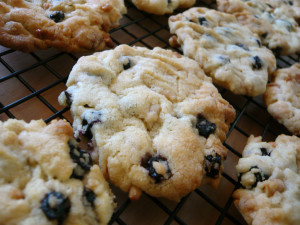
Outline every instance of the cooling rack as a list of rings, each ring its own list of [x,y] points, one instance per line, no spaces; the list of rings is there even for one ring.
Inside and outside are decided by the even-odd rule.
[[[235,167],[249,135],[262,136],[264,141],[273,141],[279,133],[290,134],[283,126],[279,124],[267,113],[265,105],[261,96],[254,98],[235,95],[224,89],[218,88],[222,95],[236,110],[237,116],[228,133],[226,140],[223,144],[228,148],[228,156],[224,164],[225,169],[222,175],[223,177],[218,189],[213,189],[208,186],[202,186],[186,196],[178,203],[156,198],[143,194],[137,202],[131,202],[125,193],[112,186],[118,206],[109,224],[131,225],[136,224],[169,224],[173,225],[178,224],[217,225],[246,224],[234,206],[231,196],[237,184],[237,179],[235,171]],[[22,119],[28,122],[32,119],[43,119],[48,122],[56,118],[63,118],[71,122],[73,121],[68,108],[64,108],[58,104],[57,97],[66,88],[65,83],[72,67],[82,54],[74,54],[66,53],[53,49],[28,53],[16,51],[0,46],[0,120],[4,121],[10,118]],[[171,48],[168,41],[171,35],[168,30],[168,16],[154,16],[137,10],[129,1],[125,1],[128,11],[121,21],[121,26],[110,31],[111,37],[116,45],[123,44],[142,46],[153,48],[157,46],[181,52],[180,49]],[[289,67],[300,59],[299,55],[290,56],[277,58],[277,68]],[[198,1],[195,6],[203,6],[215,9],[215,4],[208,5],[203,2]],[[92,53],[84,53],[88,55]]]

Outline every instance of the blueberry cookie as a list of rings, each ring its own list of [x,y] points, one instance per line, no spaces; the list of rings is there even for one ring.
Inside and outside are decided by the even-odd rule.
[[[217,0],[218,10],[233,14],[242,25],[246,25],[251,31],[259,35],[262,41],[262,44],[266,46],[274,52],[277,56],[282,55],[286,55],[296,53],[300,51],[300,29],[298,25],[293,16],[294,14],[291,8],[286,7],[282,6],[276,8],[275,5],[272,5],[272,2],[268,3],[266,1],[254,0],[242,1],[244,0]]]
[[[263,1],[277,8],[283,7],[285,12],[292,12],[294,18],[298,23],[299,25],[300,19],[300,0],[265,0]],[[285,9],[288,8],[288,10]]]
[[[196,1],[197,0],[154,0],[156,1],[150,0],[131,0],[134,5],[140,10],[150,13],[154,14],[161,15],[169,13],[172,13],[175,9],[180,8],[188,8],[194,5]]]
[[[296,62],[292,67],[283,69],[279,69],[274,73],[272,78],[272,82],[267,85],[267,89],[264,97],[267,107],[268,112],[277,120],[282,124],[292,133],[296,135],[300,135],[300,64]]]
[[[276,61],[274,56],[271,51],[262,46],[259,38],[246,27],[239,24],[234,16],[228,14],[205,8],[193,8],[169,18],[170,33],[176,34],[170,38],[170,45],[179,45],[183,48],[184,55],[194,59],[199,62],[205,73],[212,77],[213,82],[231,91],[236,94],[241,94],[251,96],[256,96],[265,92],[268,79],[268,73],[276,69]]]
[[[101,50],[106,46],[112,46],[113,43],[108,33],[109,29],[117,26],[121,15],[126,12],[123,0],[63,0],[2,0],[0,3],[0,44],[7,47],[28,52],[38,49],[46,49],[52,47],[58,48],[63,51],[74,52],[92,50]]]
[[[250,137],[243,153],[243,158],[240,159],[237,166],[238,177],[240,185],[240,189],[236,190],[233,194],[234,202],[244,217],[248,224],[259,225],[263,224],[290,225],[299,225],[300,223],[300,160],[300,139],[294,136],[279,135],[275,142],[262,142],[260,137]]]
[[[113,196],[98,166],[93,164],[89,153],[79,148],[72,137],[73,132],[71,126],[64,120],[54,121],[47,126],[42,120],[27,122],[11,119],[5,122],[0,122],[0,224],[10,225],[21,224],[36,224],[51,225],[62,224],[66,225],[77,224],[90,225],[107,224],[113,212],[114,205]]]
[[[151,50],[145,48],[122,45],[112,50],[81,58],[73,68],[67,83],[68,89],[59,96],[60,104],[70,106],[74,120],[73,127],[76,137],[92,140],[89,144],[99,151],[99,164],[105,176],[124,191],[129,192],[129,196],[133,199],[138,198],[142,191],[157,197],[164,197],[176,201],[197,187],[204,182],[212,183],[215,187],[220,179],[224,161],[227,152],[222,143],[225,138],[230,123],[234,120],[235,112],[232,106],[224,100],[196,62],[171,51],[158,48]]]

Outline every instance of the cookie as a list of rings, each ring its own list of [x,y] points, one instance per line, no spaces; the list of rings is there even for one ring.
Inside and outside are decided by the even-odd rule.
[[[300,0],[265,0],[263,1],[273,6],[274,7],[278,8],[282,7],[286,8],[285,7],[289,8],[288,12],[293,12],[293,16],[294,18],[298,23],[299,25],[300,19]]]
[[[113,43],[108,33],[109,29],[118,26],[118,22],[122,14],[126,12],[123,0],[67,0],[63,1],[51,0],[2,0],[0,3],[0,44],[7,47],[27,52],[54,47],[63,51],[76,52],[91,50],[101,50],[106,46],[112,46]]]
[[[241,187],[233,193],[234,202],[237,207],[249,225],[250,224],[256,225],[263,224],[290,225],[296,225],[300,224],[300,171],[300,139],[295,136],[281,135],[277,137],[275,142],[262,142],[260,137],[250,136],[243,153],[243,157],[239,161],[237,167],[239,182]]]
[[[276,60],[272,52],[262,46],[259,38],[246,27],[239,24],[233,15],[228,14],[205,8],[201,8],[195,7],[169,18],[169,22],[170,32],[176,35],[170,38],[170,45],[181,45],[184,55],[196,60],[207,74],[212,77],[213,82],[237,94],[252,96],[256,96],[264,93],[265,91],[268,79],[268,73],[276,69]]]
[[[300,50],[300,29],[298,25],[293,16],[294,14],[291,8],[286,7],[282,6],[277,8],[271,4],[258,0],[241,1],[243,0],[217,0],[218,10],[229,13],[231,13],[236,16],[237,20],[243,25],[247,26],[251,31],[259,35],[262,41],[262,44],[266,46],[274,52],[277,56],[282,55],[287,55],[299,52]]]
[[[179,8],[188,8],[194,5],[196,1],[197,0],[154,0],[156,1],[150,0],[131,0],[134,5],[140,10],[150,13],[160,15],[171,13],[176,9]]]
[[[114,205],[113,196],[100,170],[99,166],[93,165],[89,153],[79,148],[72,137],[73,132],[71,126],[64,120],[54,121],[48,126],[41,120],[33,121],[29,123],[19,120],[10,119],[5,122],[0,122],[0,211],[0,224],[62,224],[66,225],[71,224],[82,224],[86,225],[107,224],[113,212]]]
[[[137,199],[142,191],[156,197],[163,197],[176,201],[198,187],[201,183],[206,182],[216,186],[220,180],[227,151],[222,144],[225,138],[230,123],[234,120],[235,112],[232,106],[224,100],[213,85],[210,78],[205,75],[198,63],[169,50],[158,48],[151,50],[141,47],[132,47],[122,44],[115,49],[80,58],[70,74],[67,84],[68,88],[59,97],[60,104],[70,106],[74,120],[73,127],[76,137],[91,140],[90,145],[99,152],[99,164],[105,176],[124,191],[129,193],[130,198]]]
[[[272,78],[272,82],[268,84],[266,92],[264,95],[264,98],[267,106],[267,110],[278,122],[282,124],[292,133],[296,135],[300,135],[300,64],[296,63],[290,68],[279,69],[274,73]]]

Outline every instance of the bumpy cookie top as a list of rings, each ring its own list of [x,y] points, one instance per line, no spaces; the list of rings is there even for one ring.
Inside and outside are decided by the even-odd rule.
[[[194,5],[196,1],[197,0],[154,0],[156,1],[150,0],[131,0],[135,6],[139,9],[144,11],[150,13],[161,15],[169,13],[172,13],[175,9],[180,8],[188,8]]]
[[[243,153],[243,157],[238,161],[237,170],[241,189],[236,190],[233,195],[237,207],[241,212],[247,222],[254,225],[263,224],[294,225],[300,224],[300,171],[300,139],[294,136],[279,135],[275,142],[266,143],[261,141],[260,137],[255,138],[251,135]]]
[[[90,154],[76,146],[76,142],[72,138],[72,128],[66,121],[54,121],[48,126],[41,120],[28,123],[21,121],[11,119],[5,122],[0,122],[0,224],[5,224],[9,225],[16,224],[82,224],[86,225],[107,224],[113,212],[113,197],[107,184],[104,179],[99,167],[96,165],[92,166]]]
[[[263,1],[269,4],[274,7],[279,8],[284,8],[280,10],[282,10],[288,13],[292,12],[293,14],[293,16],[298,23],[300,22],[300,0],[265,0]],[[287,10],[286,11],[286,6],[289,9]]]
[[[226,156],[226,150],[221,143],[225,138],[228,127],[235,117],[235,110],[221,96],[196,62],[171,51],[158,48],[151,50],[145,48],[122,45],[113,50],[95,54],[87,57],[82,57],[74,67],[67,82],[68,89],[60,95],[59,102],[64,105],[69,105],[74,118],[73,127],[77,136],[84,136],[92,139],[94,148],[99,149],[99,164],[106,177],[123,190],[133,192],[142,190],[153,196],[164,197],[174,200],[178,200],[201,184],[203,176],[210,182],[217,185],[222,169],[222,161]]]
[[[221,85],[236,94],[242,94],[251,96],[255,96],[264,93],[266,88],[268,77],[268,73],[276,69],[276,61],[274,56],[271,51],[262,46],[259,38],[246,27],[239,24],[234,16],[228,14],[205,8],[192,8],[183,13],[169,18],[170,32],[176,35],[169,40],[172,45],[177,44],[181,45],[185,55],[199,62],[204,71],[213,78],[214,83]]]
[[[0,44],[12,48],[28,52],[38,49],[45,49],[50,47],[54,47],[64,51],[76,51],[99,50],[103,49],[106,45],[110,46],[113,44],[112,41],[107,33],[110,28],[117,26],[121,15],[126,12],[123,0],[30,0],[2,0],[0,3]]]
[[[268,112],[276,119],[282,124],[292,133],[296,135],[300,135],[300,64],[296,62],[292,67],[278,70],[274,73],[272,78],[272,82],[268,84],[266,92],[264,96],[267,107]]]
[[[282,6],[277,8],[266,2],[258,0],[251,0],[247,1],[239,0],[217,0],[218,6],[218,10],[234,14],[238,20],[241,24],[246,25],[252,32],[256,33],[260,36],[262,43],[270,49],[277,55],[286,55],[295,53],[300,51],[300,29],[298,25],[293,16],[294,14],[290,8]]]

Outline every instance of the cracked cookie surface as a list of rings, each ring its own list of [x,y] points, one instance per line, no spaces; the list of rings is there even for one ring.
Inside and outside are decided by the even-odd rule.
[[[289,68],[279,69],[272,75],[272,81],[268,84],[266,92],[264,95],[264,97],[267,107],[268,112],[280,123],[284,125],[291,133],[296,135],[300,135],[300,64],[298,62]]]
[[[153,196],[167,198],[176,201],[197,187],[203,182],[211,183],[216,186],[220,179],[223,168],[223,161],[226,157],[226,150],[222,144],[225,139],[228,128],[235,116],[235,112],[232,106],[224,100],[213,85],[210,78],[205,75],[198,63],[169,50],[158,48],[151,50],[145,48],[122,45],[113,50],[97,53],[87,57],[82,57],[74,67],[67,82],[68,89],[59,95],[59,102],[63,105],[69,105],[74,119],[73,128],[77,137],[92,139],[92,146],[99,151],[99,164],[105,176],[124,191],[141,190]]]
[[[248,224],[258,225],[263,224],[296,225],[300,223],[300,201],[299,197],[300,193],[300,139],[294,136],[279,135],[274,142],[262,142],[260,137],[250,136],[243,153],[243,158],[240,158],[237,167],[239,181],[241,188],[237,190],[233,193],[234,203],[244,217]]]
[[[241,94],[251,96],[256,96],[265,92],[268,79],[268,73],[274,71],[276,67],[276,61],[274,56],[271,51],[261,45],[260,39],[246,27],[240,25],[234,16],[228,14],[205,8],[200,8],[196,7],[169,18],[170,33],[176,34],[170,40],[171,45],[179,44],[182,48],[184,55],[194,59],[199,62],[205,73],[212,77],[214,83],[226,88],[236,94]]]
[[[41,224],[45,225],[66,224],[102,225],[107,224],[113,212],[114,205],[113,196],[100,170],[99,166],[92,164],[89,153],[79,148],[73,138],[73,131],[71,125],[65,121],[61,120],[52,122],[47,126],[42,120],[34,121],[28,123],[18,120],[10,119],[5,122],[0,122],[0,211],[0,224],[12,225],[19,224]]]
[[[123,0],[28,0],[4,0],[0,2],[0,44],[15,49],[30,52],[39,49],[45,49],[54,47],[63,51],[74,52],[93,50],[101,50],[106,46],[112,46],[113,43],[108,33],[109,29],[118,26],[118,22],[122,14],[126,12]]]
[[[242,25],[246,25],[250,30],[258,35],[261,39],[263,44],[273,51],[275,55],[279,56],[282,55],[287,55],[296,53],[300,51],[300,28],[294,18],[294,13],[291,8],[281,5],[278,7],[271,1],[267,1],[251,0],[247,1],[239,0],[217,0],[218,10],[233,14]]]

